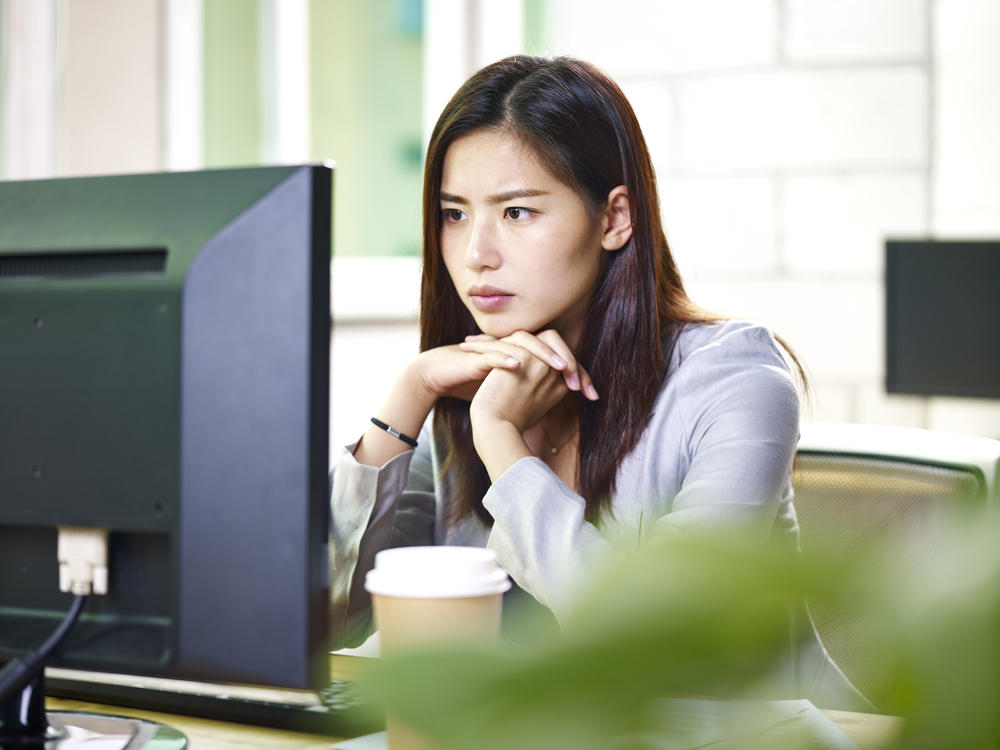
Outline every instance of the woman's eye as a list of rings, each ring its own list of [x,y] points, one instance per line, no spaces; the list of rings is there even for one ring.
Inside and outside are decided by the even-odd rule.
[[[530,209],[519,207],[509,207],[505,209],[505,217],[515,221],[527,219],[530,215],[532,213]]]
[[[463,218],[463,214],[461,210],[450,208],[442,209],[441,214],[442,220],[448,222],[458,222]]]

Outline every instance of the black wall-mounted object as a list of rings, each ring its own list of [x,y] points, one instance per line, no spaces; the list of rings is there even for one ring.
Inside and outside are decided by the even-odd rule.
[[[885,268],[886,330],[886,389],[888,393],[942,396],[1000,398],[1000,241],[888,240],[886,244]]]

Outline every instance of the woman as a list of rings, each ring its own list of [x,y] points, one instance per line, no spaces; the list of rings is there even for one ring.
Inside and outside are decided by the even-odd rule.
[[[689,301],[664,238],[651,160],[634,114],[617,85],[592,67],[576,60],[510,57],[474,74],[447,105],[432,134],[426,162],[420,355],[402,372],[366,434],[344,452],[332,476],[334,632],[351,643],[371,627],[363,579],[377,549],[410,544],[465,544],[491,547],[516,584],[560,617],[571,590],[572,571],[582,570],[617,538],[734,524],[746,535],[796,545],[796,523],[791,501],[790,471],[798,435],[797,388],[773,336],[762,327],[712,318]]]

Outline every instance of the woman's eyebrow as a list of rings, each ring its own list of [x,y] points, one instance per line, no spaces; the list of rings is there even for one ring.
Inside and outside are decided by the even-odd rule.
[[[497,204],[522,198],[528,198],[549,195],[549,191],[538,189],[513,189],[515,190],[506,191],[489,196],[486,200],[491,204]],[[467,198],[441,191],[440,196],[440,202],[453,203],[464,205],[469,203]]]
[[[487,202],[491,204],[496,204],[518,199],[523,198],[528,198],[549,195],[548,191],[537,189],[516,189],[492,195],[487,198]]]

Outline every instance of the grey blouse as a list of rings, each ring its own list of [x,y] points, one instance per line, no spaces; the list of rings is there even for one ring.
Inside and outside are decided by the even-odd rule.
[[[486,546],[496,551],[498,560],[514,581],[560,617],[571,599],[578,572],[612,545],[648,534],[667,534],[697,527],[731,525],[752,536],[794,546],[798,543],[790,477],[798,437],[799,403],[795,383],[769,330],[739,320],[687,326],[677,337],[665,380],[642,438],[619,469],[610,512],[595,525],[584,519],[585,502],[538,458],[523,458],[493,483],[483,500],[495,523],[489,529],[474,515],[455,526],[446,525],[443,514],[450,494],[451,476],[438,477],[439,461],[426,425],[419,439],[419,447],[396,456],[380,468],[363,466],[352,458],[356,444],[345,447],[332,474],[331,587],[333,637],[347,646],[359,642],[370,630],[370,602],[362,584],[378,550],[398,545],[431,544]],[[810,674],[794,676],[797,694],[831,708],[871,709],[834,666],[818,641],[794,659],[796,673],[807,667]]]

